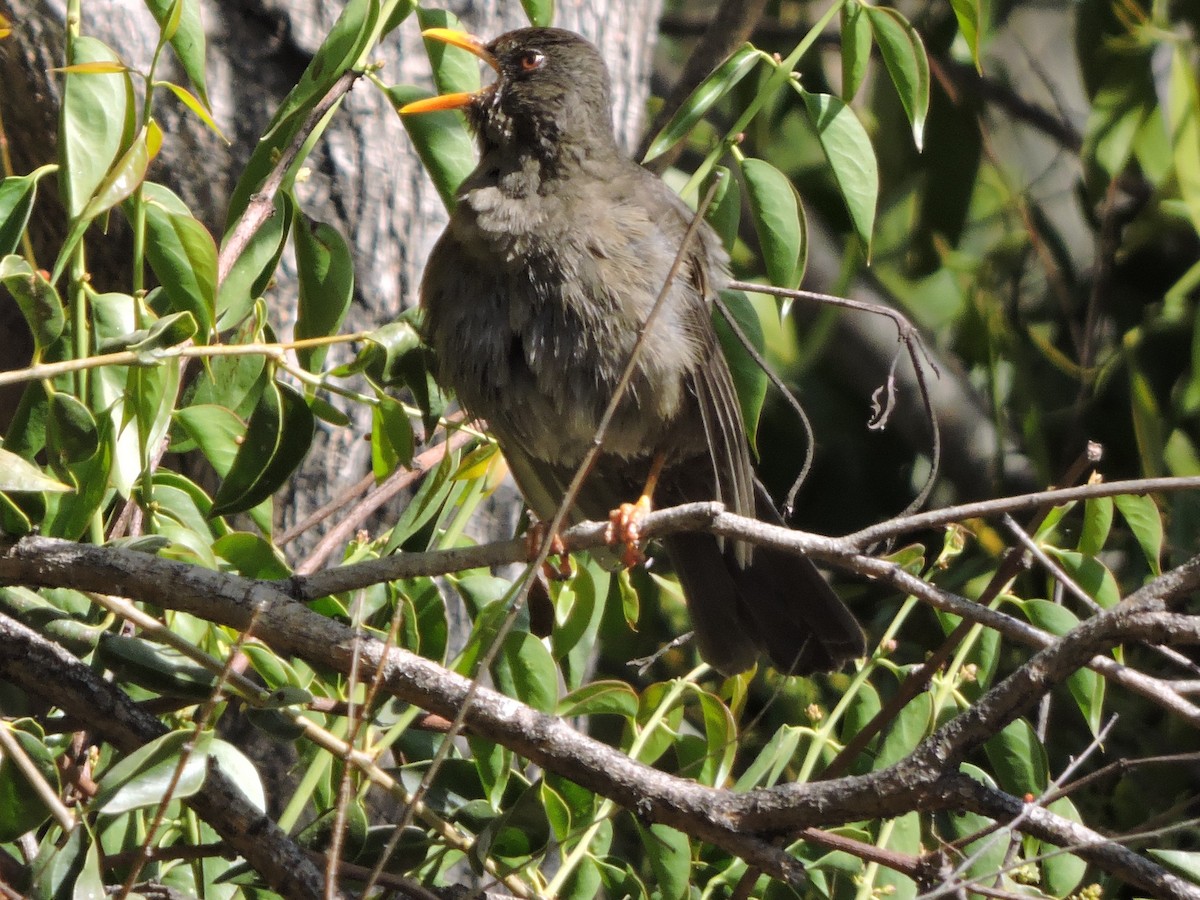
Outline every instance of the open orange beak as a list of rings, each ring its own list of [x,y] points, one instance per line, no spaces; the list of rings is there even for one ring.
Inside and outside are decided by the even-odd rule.
[[[433,28],[422,31],[423,38],[435,40],[466,50],[481,59],[498,72],[499,64],[480,39],[466,33],[443,28]],[[459,92],[434,97],[409,103],[398,109],[401,115],[456,109],[466,106],[472,102],[477,93]]]

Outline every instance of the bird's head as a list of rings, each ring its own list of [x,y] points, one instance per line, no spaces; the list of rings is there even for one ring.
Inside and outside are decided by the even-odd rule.
[[[543,162],[556,163],[583,156],[616,152],[611,122],[611,106],[608,70],[596,47],[575,33],[557,28],[527,28],[508,32],[486,44],[471,35],[445,29],[428,29],[423,36],[466,49],[488,63],[498,74],[496,81],[476,92],[444,95],[408,104],[399,111],[405,115],[427,111],[463,108],[485,154],[494,151],[534,155]]]

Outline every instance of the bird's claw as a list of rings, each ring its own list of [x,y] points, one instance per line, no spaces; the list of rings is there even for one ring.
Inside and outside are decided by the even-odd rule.
[[[556,533],[551,539],[550,550],[542,566],[545,576],[552,580],[564,581],[570,578],[573,572],[567,549],[560,535]],[[536,559],[546,538],[547,525],[538,521],[530,527],[525,536],[527,557],[531,561]]]
[[[651,501],[648,495],[642,495],[636,503],[624,503],[610,513],[608,526],[605,533],[605,540],[609,545],[623,544],[625,548],[622,560],[627,568],[632,568],[646,560],[639,547],[641,522],[651,511]]]

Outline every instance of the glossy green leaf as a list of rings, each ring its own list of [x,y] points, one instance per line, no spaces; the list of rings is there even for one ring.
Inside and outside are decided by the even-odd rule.
[[[243,532],[234,532],[216,539],[212,545],[213,553],[231,566],[233,570],[244,577],[261,580],[280,580],[288,577],[292,574],[291,570],[279,549],[259,535]]]
[[[659,156],[687,137],[696,124],[754,68],[762,58],[761,53],[748,43],[737,50],[697,86],[651,143],[643,160],[647,162]]]
[[[870,259],[875,214],[879,188],[879,178],[874,149],[866,132],[851,107],[835,96],[801,91],[809,117],[834,176],[858,238]]]
[[[151,642],[142,638],[108,632],[103,635],[98,645],[97,660],[114,673],[118,681],[137,685],[160,695],[191,700],[203,700],[210,695],[216,683],[215,674],[191,660],[174,648]]]
[[[699,783],[717,787],[723,787],[730,775],[738,740],[737,725],[728,707],[715,695],[702,691],[697,691],[704,723],[705,751],[704,760],[698,772],[690,773]]]
[[[701,194],[705,194],[713,182],[717,180],[717,186],[705,217],[720,237],[727,251],[731,253],[737,240],[741,214],[741,192],[740,183],[725,166],[715,166],[712,173],[705,181]]]
[[[67,463],[65,472],[60,472],[63,478],[77,486],[74,494],[52,494],[47,496],[47,510],[42,530],[48,536],[77,541],[89,526],[93,515],[103,504],[110,490],[110,475],[113,465],[113,427],[111,418],[102,418],[97,424],[97,452],[80,462]]]
[[[1103,722],[1105,683],[1101,674],[1085,668],[1076,671],[1068,678],[1068,687],[1079,709],[1093,734],[1098,734]],[[1066,635],[1079,624],[1078,618],[1069,610],[1060,605],[1045,600],[1033,599],[1022,602],[1021,608],[1032,624],[1056,636]]]
[[[199,0],[146,0],[147,6],[164,32],[164,36],[170,43],[183,69],[206,108],[210,104],[207,95],[205,58],[205,34],[201,18]]]
[[[206,775],[207,759],[213,739],[211,732],[196,733],[188,730],[168,733],[128,755],[101,775],[99,791],[93,801],[93,809],[105,815],[116,815],[136,809],[157,807],[172,786],[181,756],[187,754],[181,777],[174,784],[172,796],[185,799],[199,791]]]
[[[40,271],[35,271],[31,265],[20,256],[10,255],[0,259],[0,281],[8,290],[16,301],[29,327],[35,343],[35,351],[38,356],[62,334],[66,321],[63,305],[57,291]]]
[[[555,715],[559,717],[587,716],[606,714],[616,715],[631,719],[637,714],[638,700],[636,692],[625,682],[610,680],[604,680],[590,683],[570,692],[558,702]]]
[[[425,40],[424,45],[431,67],[435,89],[440,94],[478,91],[481,85],[480,70],[481,60],[467,50],[436,40]],[[442,9],[418,7],[416,14],[421,29],[440,28],[455,30],[462,30],[461,22],[452,12]]]
[[[274,199],[274,211],[252,237],[246,247],[233,263],[217,294],[217,330],[225,330],[242,322],[253,306],[254,300],[262,294],[274,273],[285,246],[294,216],[294,205],[286,192],[280,192]]]
[[[640,826],[638,831],[654,877],[654,896],[669,900],[683,900],[689,896],[692,858],[691,845],[688,835],[666,825],[654,824],[648,827]]]
[[[55,392],[50,399],[47,439],[47,450],[55,464],[63,467],[91,459],[99,449],[99,435],[96,422],[88,408],[76,398],[66,393]]]
[[[778,729],[758,755],[737,780],[735,787],[737,791],[745,791],[760,787],[770,787],[776,784],[791,765],[803,733],[799,727],[785,725]]]
[[[757,430],[768,387],[767,373],[746,349],[726,319],[718,312],[714,312],[713,323],[731,373],[740,408],[745,433],[753,453],[757,454]],[[762,324],[754,307],[744,293],[739,291],[722,291],[721,300],[741,332],[760,353],[764,352],[765,340]]]
[[[1200,852],[1151,848],[1146,852],[1156,859],[1169,869],[1197,884],[1200,884]]]
[[[651,765],[675,744],[679,736],[679,729],[683,720],[684,710],[678,702],[674,702],[672,706],[664,712],[661,707],[668,701],[668,694],[672,692],[671,686],[665,683],[659,682],[646,687],[639,699],[638,724],[642,731],[642,750],[638,757],[639,761]],[[653,716],[655,723],[651,731],[648,723]]]
[[[57,258],[51,280],[57,282],[84,233],[93,220],[130,196],[144,180],[147,168],[152,157],[151,141],[155,134],[147,125],[141,131],[107,173],[79,214],[74,217]]]
[[[53,165],[46,165],[25,176],[11,176],[0,181],[0,258],[14,253],[21,244],[21,238],[27,225],[35,201],[37,184],[41,177],[58,169]]]
[[[569,608],[564,610],[560,602],[557,612],[559,621],[550,637],[554,657],[561,660],[562,676],[568,690],[578,688],[591,673],[597,636],[605,615],[613,575],[593,559],[576,559],[577,568],[568,590],[561,591],[558,597],[571,596]]]
[[[400,403],[389,396],[382,396],[372,410],[372,429],[371,436],[372,468],[377,481],[382,481],[400,465],[407,467],[412,464],[414,448],[414,436],[411,421]]]
[[[1082,883],[1088,868],[1087,863],[1076,854],[1059,852],[1057,847],[1043,843],[1041,851],[1048,854],[1039,864],[1043,875],[1041,888],[1052,897],[1070,897]],[[1083,818],[1069,797],[1061,797],[1046,806],[1049,812],[1079,825],[1085,825]]]
[[[132,139],[134,100],[132,80],[126,71],[107,73],[66,73],[62,107],[60,112],[59,159],[60,191],[70,219],[76,219],[94,195],[116,160]],[[74,42],[75,53],[70,63],[108,62],[120,63],[118,56],[98,39],[81,35]]]
[[[16,454],[0,448],[0,491],[27,492],[49,491],[54,492],[68,492],[73,489],[45,473],[39,468]]]
[[[982,0],[951,0],[951,6],[957,19],[959,30],[970,51],[973,62],[978,73],[982,74],[980,37],[982,14]]]
[[[967,874],[976,879],[993,878],[1005,866],[1005,856],[1010,843],[1006,840],[996,840],[993,833],[985,833],[983,837],[976,838],[965,845],[963,852],[974,861],[967,869]],[[956,840],[975,837],[993,824],[992,820],[976,813],[958,810],[944,815],[945,834]],[[997,786],[995,780],[986,772],[971,763],[965,763],[960,767],[963,774],[993,789]]]
[[[15,841],[23,835],[34,831],[52,815],[41,796],[22,769],[7,752],[0,755],[0,843]],[[57,795],[60,789],[59,771],[56,766],[54,755],[46,744],[41,728],[29,720],[0,722],[0,728],[5,728],[52,792]]]
[[[1120,599],[1120,591],[1112,572],[1096,558],[1071,551],[1060,550],[1053,547],[1046,547],[1046,552],[1055,558],[1077,584],[1103,608],[1108,609],[1114,606]]]
[[[864,12],[862,4],[856,0],[847,0],[841,11],[841,59],[842,81],[840,96],[847,103],[853,100],[862,84],[868,70],[873,43],[871,24]]]
[[[446,455],[436,469],[422,480],[417,492],[402,511],[394,526],[382,555],[387,555],[392,553],[437,515],[455,484],[451,477],[457,465],[457,452]]]
[[[36,898],[52,898],[56,900],[73,900],[77,898],[100,898],[106,895],[105,884],[100,868],[99,854],[96,843],[92,839],[92,831],[84,827],[75,827],[63,841],[61,832],[57,828],[48,829],[39,848],[38,856],[30,868],[34,874],[31,895]]]
[[[366,372],[374,383],[386,387],[402,384],[405,378],[400,363],[408,354],[421,347],[421,339],[419,331],[411,321],[402,318],[386,324],[367,335],[363,346],[353,362],[346,366],[335,369],[333,374],[342,377],[359,372]]]
[[[917,695],[904,706],[885,735],[872,767],[876,771],[887,767],[908,756],[927,735],[933,726],[933,696],[926,691]]]
[[[349,247],[337,229],[325,223],[310,219],[300,211],[293,232],[299,287],[299,302],[294,334],[297,340],[331,336],[337,333],[349,308],[354,288],[354,266]],[[320,371],[328,351],[326,346],[297,348],[296,355],[302,367],[313,372]]]
[[[552,24],[554,17],[554,0],[521,0],[522,7],[531,25],[535,27],[547,27]]]
[[[1022,718],[1010,723],[999,733],[985,743],[984,747],[999,787],[1009,793],[1022,798],[1027,793],[1038,796],[1044,792],[1048,783],[1048,764],[1045,750],[1029,723]]]
[[[146,256],[169,300],[173,310],[191,313],[198,326],[197,341],[207,344],[215,323],[216,309],[217,249],[213,238],[176,195],[161,185],[146,183],[143,187],[147,231]]]
[[[513,631],[506,639],[503,649],[493,668],[497,686],[502,692],[523,702],[535,709],[547,713],[552,713],[558,703],[558,677],[553,658],[540,639],[530,633]]]
[[[1153,498],[1146,495],[1120,495],[1111,499],[1132,531],[1142,550],[1153,574],[1157,576],[1162,573],[1161,562],[1164,534],[1162,516]]]
[[[246,434],[228,474],[217,491],[210,516],[222,516],[250,509],[269,497],[279,488],[301,462],[312,440],[315,422],[304,398],[289,386],[272,381],[263,392],[248,424]]]
[[[458,187],[476,165],[476,149],[461,112],[448,110],[401,116],[401,121],[415,149],[447,209],[452,209],[456,201]],[[410,85],[398,85],[387,88],[386,95],[397,110],[406,104],[430,96],[428,90]]]
[[[780,171],[765,161],[749,158],[739,164],[746,184],[748,202],[762,251],[763,260],[769,280],[773,285],[793,289],[798,286],[803,275],[807,256],[806,230],[803,211],[799,197],[791,183]]]
[[[267,810],[265,791],[258,769],[237,747],[223,740],[217,739],[212,741],[208,748],[209,757],[241,792],[255,809],[265,814]]]
[[[911,125],[915,144],[919,151],[923,147],[925,123],[929,108],[930,78],[929,65],[924,46],[917,32],[903,15],[893,7],[867,6],[865,10],[870,20],[875,40]]]
[[[167,81],[155,81],[154,88],[167,88],[188,109],[199,119],[223,142],[228,146],[232,143],[220,128],[205,105],[198,98],[185,88],[177,84]]]
[[[1113,519],[1114,505],[1111,497],[1089,498],[1085,503],[1083,525],[1076,549],[1080,553],[1086,556],[1095,556],[1102,550],[1109,536]]]

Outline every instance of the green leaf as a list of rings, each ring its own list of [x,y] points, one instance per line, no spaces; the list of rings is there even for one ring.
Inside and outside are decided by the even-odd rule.
[[[532,26],[537,27],[547,27],[552,24],[554,16],[554,0],[521,0],[521,4]]]
[[[554,660],[540,639],[530,633],[514,631],[507,636],[502,653],[494,665],[494,675],[498,689],[507,695],[513,697],[542,712],[552,713],[558,703],[558,676]]]
[[[236,785],[252,806],[260,812],[265,813],[267,809],[265,791],[257,767],[235,746],[225,741],[217,739],[211,741],[208,751],[210,757],[229,779]]]
[[[58,169],[56,165],[46,165],[25,176],[14,176],[6,178],[0,183],[0,258],[15,252],[21,243],[21,237],[27,225],[35,201],[37,182],[45,175]]]
[[[686,834],[663,824],[654,824],[647,827],[639,826],[638,831],[654,876],[654,895],[665,900],[682,900],[689,896],[692,858],[690,838]]]
[[[684,140],[697,123],[751,71],[762,60],[762,54],[749,43],[739,48],[698,85],[653,140],[646,153],[642,163],[651,161]]]
[[[1112,572],[1096,558],[1048,546],[1045,551],[1055,558],[1076,583],[1104,609],[1112,608],[1120,599],[1120,591]]]
[[[1029,723],[1022,718],[1012,722],[999,733],[985,743],[985,750],[1000,788],[1018,797],[1028,794],[1038,796],[1044,792],[1048,783],[1048,763],[1045,750]]]
[[[1152,497],[1143,495],[1122,495],[1111,498],[1133,533],[1143,552],[1152,572],[1156,576],[1162,574],[1161,561],[1164,533],[1162,517]]]
[[[47,449],[53,464],[65,468],[74,463],[84,462],[92,458],[99,448],[99,436],[96,421],[87,407],[72,395],[57,391],[50,398],[47,438]]]
[[[832,95],[808,93],[796,86],[803,98],[811,121],[830,166],[857,235],[870,259],[875,214],[879,188],[878,170],[873,147],[867,134],[854,112],[844,101]]]
[[[201,17],[199,0],[146,0],[146,5],[164,32],[164,36],[170,43],[185,73],[205,106],[209,106],[206,83],[205,52],[206,40]]]
[[[806,227],[799,197],[790,181],[778,169],[761,160],[750,158],[741,161],[740,168],[746,183],[748,202],[762,251],[764,265],[770,282],[777,286],[792,289],[798,287],[804,272],[807,255]]]
[[[22,769],[7,752],[0,755],[0,843],[8,843],[36,829],[52,814]],[[56,796],[60,790],[59,772],[41,729],[32,720],[0,721],[0,728],[5,728],[39,774],[44,783]]]
[[[479,58],[467,50],[436,40],[426,39],[424,45],[431,67],[435,87],[439,94],[479,91],[481,83]],[[462,30],[461,21],[449,10],[417,7],[417,18],[421,29],[442,28],[453,30]]]
[[[337,333],[349,308],[354,289],[354,267],[349,247],[338,231],[328,224],[310,219],[300,212],[293,233],[299,284],[299,304],[294,333],[297,340],[331,336]],[[296,349],[296,354],[301,366],[311,372],[319,372],[329,348],[325,346]]]
[[[16,454],[0,448],[0,491],[29,492],[49,491],[54,492],[70,492],[73,488],[51,477],[35,466]]]
[[[779,779],[791,764],[803,733],[799,727],[786,725],[779,728],[755,759],[736,782],[735,789],[740,792],[760,787],[770,787],[776,784]]]
[[[1084,667],[1076,671],[1068,679],[1068,687],[1093,735],[1098,734],[1102,725],[1105,693],[1105,682],[1100,674]],[[1070,610],[1046,600],[1032,599],[1020,604],[1023,611],[1032,624],[1056,636],[1065,635],[1078,626],[1079,620]]]
[[[854,0],[847,0],[841,11],[841,58],[842,82],[840,95],[847,103],[854,99],[868,71],[872,46],[872,31],[870,21],[864,13],[862,4]]]
[[[866,6],[865,10],[869,18],[876,42],[912,127],[915,145],[919,151],[923,146],[924,129],[929,106],[930,82],[929,64],[922,41],[916,31],[901,13],[892,7]]]
[[[110,474],[113,464],[113,426],[111,418],[102,418],[98,424],[98,451],[84,461],[68,464],[62,476],[77,486],[75,494],[51,494],[47,500],[47,510],[42,529],[47,536],[77,541],[88,527],[93,515],[105,500],[110,488]]]
[[[126,71],[104,73],[70,72],[66,74],[60,118],[59,151],[59,168],[60,191],[70,219],[77,219],[105,178],[114,162],[132,139],[134,100],[132,80]],[[74,42],[74,57],[69,61],[72,65],[93,62],[120,62],[119,56],[100,41],[88,36],[79,36]]]
[[[281,580],[290,576],[292,572],[280,550],[270,542],[258,535],[245,532],[234,532],[216,539],[212,545],[213,553],[230,564],[233,570],[244,577],[260,580]]]
[[[36,270],[20,256],[10,255],[0,259],[0,281],[9,291],[17,303],[29,327],[35,343],[35,360],[62,335],[66,321],[62,302],[55,288],[42,272]]]
[[[248,510],[271,496],[287,479],[303,459],[312,440],[315,424],[311,411],[300,394],[289,386],[272,381],[263,392],[247,427],[245,438],[227,475],[214,498],[210,517],[223,516]]]
[[[379,397],[379,403],[372,408],[372,422],[371,443],[373,472],[377,481],[382,481],[400,465],[408,467],[412,464],[414,448],[414,436],[411,421],[400,403],[387,395]]]
[[[1111,497],[1088,498],[1085,505],[1083,525],[1076,550],[1086,556],[1095,556],[1102,550],[1108,538],[1113,520],[1114,505]]]
[[[927,691],[917,695],[905,705],[886,734],[871,768],[877,771],[891,765],[909,755],[925,737],[933,726],[933,696]]]
[[[1044,851],[1050,854],[1039,863],[1043,874],[1041,887],[1050,897],[1070,897],[1083,881],[1087,871],[1087,863],[1076,854],[1058,852],[1058,847],[1043,845]],[[1047,811],[1079,825],[1084,824],[1082,817],[1070,798],[1062,797],[1047,805]]]
[[[711,174],[706,178],[701,193],[703,197],[713,182],[717,181],[717,187],[706,213],[705,218],[721,238],[723,244],[727,251],[732,252],[738,236],[738,228],[741,216],[741,196],[740,183],[725,166],[715,166]]]
[[[74,250],[87,228],[94,219],[128,198],[144,180],[147,168],[156,148],[152,146],[161,136],[154,124],[150,123],[137,136],[105,176],[83,209],[73,220],[56,262],[51,280],[56,282],[66,267]]]
[[[182,754],[188,753],[181,777],[174,785],[172,796],[183,799],[200,791],[206,774],[207,757],[214,739],[210,731],[197,735],[189,730],[168,733],[130,754],[103,773],[100,779],[100,787],[93,801],[93,809],[105,815],[117,815],[137,809],[157,807],[171,787]]]
[[[713,323],[731,373],[741,412],[745,432],[752,451],[757,454],[756,436],[761,413],[766,396],[768,384],[766,372],[746,349],[723,316],[715,312]],[[738,291],[722,291],[721,300],[741,331],[760,353],[764,350],[765,340],[762,325],[756,310],[745,293]]]
[[[448,210],[454,207],[459,186],[476,165],[476,153],[475,146],[461,112],[454,110],[448,110],[401,116],[401,121],[422,163],[434,184],[443,203]],[[431,96],[427,90],[411,85],[397,85],[386,89],[387,96],[396,110],[407,104]]]
[[[214,239],[176,195],[161,185],[146,182],[143,186],[147,233],[146,255],[174,310],[191,313],[198,326],[197,340],[207,344],[215,323],[216,309],[217,250]]]
[[[635,717],[638,709],[638,700],[636,692],[625,682],[610,680],[591,682],[569,693],[558,702],[555,715],[559,717],[588,716],[606,714],[618,715],[628,719]]]
[[[113,671],[119,681],[134,684],[160,695],[199,701],[210,696],[216,682],[216,676],[175,649],[140,638],[105,632],[98,645],[97,661]]]
[[[951,0],[951,6],[957,19],[959,30],[970,51],[973,62],[978,73],[982,74],[981,51],[980,42],[981,0]]]
[[[255,299],[260,296],[272,277],[286,244],[286,239],[290,231],[295,209],[288,193],[282,191],[275,196],[273,212],[253,236],[245,248],[233,263],[217,294],[217,329],[224,330],[239,324],[251,310]]]
[[[1200,852],[1190,851],[1184,851],[1150,848],[1147,853],[1161,862],[1164,866],[1196,884],[1200,884]]]
[[[717,787],[723,786],[729,777],[738,743],[737,725],[729,708],[715,695],[702,691],[696,691],[703,715],[705,734],[705,754],[702,766],[693,776],[700,783]]]

